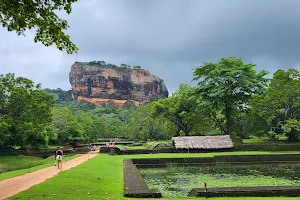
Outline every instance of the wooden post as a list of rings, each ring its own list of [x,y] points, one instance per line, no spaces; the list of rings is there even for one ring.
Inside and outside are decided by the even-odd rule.
[[[208,198],[208,196],[207,185],[205,181],[204,183],[204,187],[205,193],[205,197]]]

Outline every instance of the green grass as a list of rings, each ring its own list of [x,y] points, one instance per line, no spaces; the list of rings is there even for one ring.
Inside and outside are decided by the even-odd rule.
[[[143,149],[148,149],[144,146],[127,146],[127,149],[130,150]]]
[[[78,166],[69,170],[61,172],[56,176],[38,185],[34,186],[28,190],[20,193],[10,198],[11,199],[19,199],[23,200],[36,199],[51,200],[49,199],[80,200],[90,199],[105,200],[121,200],[130,199],[134,200],[134,198],[127,198],[123,197],[123,158],[160,158],[183,157],[197,157],[201,156],[206,157],[215,155],[260,154],[271,154],[276,152],[225,152],[223,153],[188,154],[159,154],[137,155],[109,156],[110,155],[101,154]],[[260,199],[267,200],[300,200],[300,197],[296,198],[286,197],[279,197],[275,198],[273,197],[267,198],[255,197],[251,198],[244,197],[240,198],[221,198],[223,200],[243,199],[244,200],[256,200]],[[191,199],[205,199],[203,198],[175,198],[180,200]],[[277,152],[280,153],[300,153],[299,151],[297,152]],[[216,200],[220,198],[210,198],[210,200]],[[166,200],[173,198],[162,198]]]
[[[25,174],[29,172],[29,162],[30,164],[30,172],[32,172],[49,166],[54,165],[54,156],[51,156],[45,159],[40,158],[31,156],[18,155],[20,156],[0,156],[0,170],[7,171],[7,172],[0,173],[0,181],[6,179]],[[77,157],[80,155],[65,155],[64,157],[64,161],[66,161]]]
[[[255,138],[253,139],[243,139],[243,143],[248,144],[274,144],[283,143],[287,143],[284,141],[277,141],[269,139],[259,138]]]
[[[18,156],[0,156],[0,173],[5,173],[3,172],[11,171],[19,169],[28,168],[30,163],[31,166],[41,165],[44,159],[37,157],[20,155]]]
[[[248,144],[263,144],[261,143],[270,144],[287,144],[287,137],[283,137],[285,136],[281,137],[280,136],[279,140],[274,140],[270,138],[264,137],[254,137],[250,139],[243,139],[243,143]]]
[[[142,146],[144,146],[149,149],[151,149],[155,147],[157,145],[169,145],[173,142],[170,140],[166,140],[168,141],[157,141],[149,142],[149,141]]]

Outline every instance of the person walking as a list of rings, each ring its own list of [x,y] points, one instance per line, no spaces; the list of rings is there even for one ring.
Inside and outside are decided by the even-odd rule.
[[[58,149],[60,148],[58,146],[56,150],[55,149],[55,154],[54,158],[55,162],[55,167],[57,163],[56,161],[56,158],[57,154],[56,154]]]
[[[57,160],[58,169],[60,169],[60,165],[63,166],[61,165],[62,161],[63,151],[59,146],[56,152],[56,162]]]

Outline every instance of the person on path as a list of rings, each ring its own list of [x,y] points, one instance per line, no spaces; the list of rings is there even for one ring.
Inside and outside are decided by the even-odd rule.
[[[58,167],[58,169],[61,168],[59,167],[62,161],[63,151],[59,146],[56,152],[56,159]]]
[[[59,148],[58,146],[57,149],[56,149],[54,158],[55,162],[55,167],[56,165],[56,158],[57,154],[56,153]]]

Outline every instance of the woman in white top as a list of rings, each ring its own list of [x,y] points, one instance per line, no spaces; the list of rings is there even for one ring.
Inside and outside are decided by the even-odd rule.
[[[62,161],[63,151],[61,148],[57,148],[59,149],[56,151],[56,159],[58,167],[58,170],[60,168],[59,165],[60,165]]]

